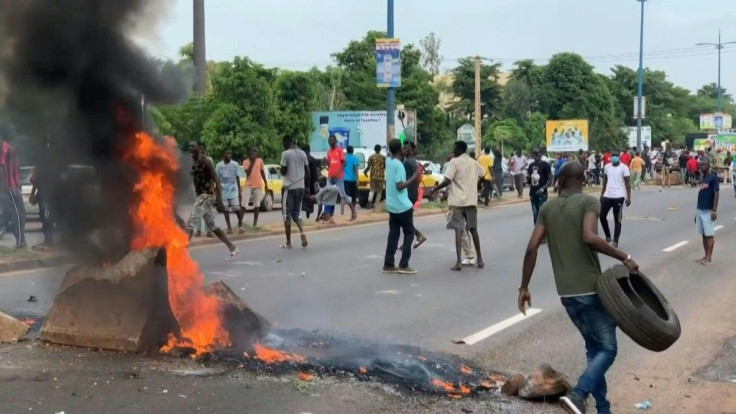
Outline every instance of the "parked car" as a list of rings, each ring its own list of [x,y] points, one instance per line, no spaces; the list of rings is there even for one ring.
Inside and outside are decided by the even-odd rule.
[[[261,187],[264,192],[264,196],[260,206],[260,211],[269,211],[273,210],[276,204],[281,204],[282,200],[282,188],[283,184],[282,180],[281,169],[280,165],[270,164],[264,164],[266,178],[268,186],[268,192],[265,192],[265,185]],[[246,178],[244,175],[240,180],[241,187],[245,187]],[[247,205],[253,207],[249,200]]]

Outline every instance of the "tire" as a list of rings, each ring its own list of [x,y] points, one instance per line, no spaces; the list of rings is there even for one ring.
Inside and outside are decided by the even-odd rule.
[[[269,191],[264,197],[262,203],[261,201],[260,210],[263,212],[272,211],[274,206],[274,201],[272,192]]]
[[[660,352],[666,350],[679,338],[681,331],[679,319],[667,301],[653,283],[643,274],[630,274],[628,268],[622,265],[617,265],[607,269],[598,280],[596,288],[604,307],[613,318],[624,333],[641,346],[652,351]]]

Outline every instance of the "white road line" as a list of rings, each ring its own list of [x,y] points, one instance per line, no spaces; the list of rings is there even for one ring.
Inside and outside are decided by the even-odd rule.
[[[464,338],[453,342],[460,344],[473,345],[517,323],[527,319],[541,312],[541,309],[531,308],[526,311],[526,316],[520,313],[480,331]]]
[[[719,225],[714,228],[714,232],[724,228],[724,225]]]
[[[688,244],[690,242],[688,241],[682,241],[678,243],[677,243],[662,250],[664,252],[671,252],[679,248]]]

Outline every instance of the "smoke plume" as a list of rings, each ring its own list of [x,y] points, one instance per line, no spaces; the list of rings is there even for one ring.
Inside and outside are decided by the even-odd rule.
[[[149,103],[173,103],[186,98],[188,87],[182,82],[161,79],[159,65],[130,40],[130,34],[152,33],[151,29],[166,8],[168,0],[4,0],[0,7],[0,112],[5,120],[14,123],[19,147],[28,152],[23,158],[37,167],[42,195],[47,200],[61,233],[74,238],[71,244],[79,251],[99,259],[114,260],[128,250],[129,209],[135,177],[119,160],[121,146],[125,146],[134,131],[141,129],[144,124],[142,97]]]

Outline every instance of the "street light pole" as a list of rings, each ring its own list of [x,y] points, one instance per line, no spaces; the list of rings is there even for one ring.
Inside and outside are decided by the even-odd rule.
[[[389,87],[387,90],[387,143],[395,137],[395,88]],[[394,38],[394,0],[387,0],[387,38]]]
[[[204,0],[193,0],[193,46],[195,73],[195,86],[194,90],[197,95],[202,96],[206,93],[206,55],[205,20],[205,7]]]
[[[637,107],[637,148],[640,152],[642,149],[642,114],[643,76],[643,46],[644,24],[644,3],[648,0],[636,0],[641,2],[640,38],[639,53],[638,82],[637,101],[638,102]]]
[[[718,63],[717,86],[717,112],[722,112],[722,100],[721,77],[721,50],[727,45],[732,44],[736,44],[736,41],[722,42],[721,39],[721,31],[719,27],[718,43],[697,43],[696,46],[713,46],[717,49],[718,53]]]

